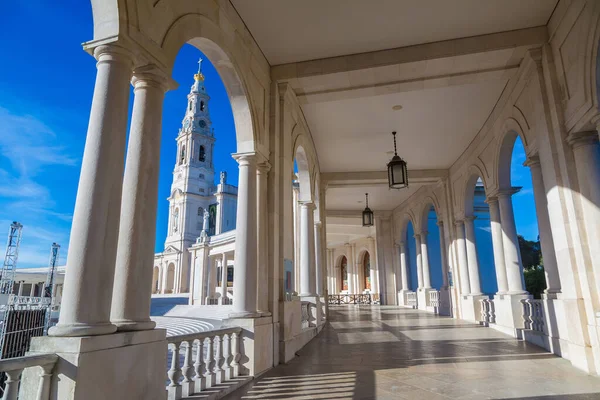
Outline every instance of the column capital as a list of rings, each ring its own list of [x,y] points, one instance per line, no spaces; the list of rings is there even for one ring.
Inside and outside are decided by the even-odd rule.
[[[420,233],[416,233],[412,236],[416,239],[420,239],[421,238],[421,234]]]
[[[473,215],[469,216],[466,216],[464,219],[464,221],[468,221],[470,222],[474,221],[477,217]]]
[[[458,227],[463,226],[464,224],[464,219],[457,219],[454,221],[454,225]]]
[[[436,223],[437,226],[439,227],[443,227],[444,225],[444,224],[443,220],[438,220]]]
[[[493,204],[497,204],[498,202],[498,197],[495,195],[490,195],[486,197],[485,202],[486,203],[489,205]]]
[[[164,91],[175,90],[178,86],[177,82],[167,73],[156,66],[157,65],[149,64],[134,69],[131,82],[135,89],[146,87],[153,87],[158,88]]]
[[[499,198],[511,197],[513,195],[519,192],[522,188],[523,187],[512,187],[510,188],[504,189],[500,189],[496,192],[496,196]]]
[[[425,237],[430,233],[426,230],[424,230],[420,232],[421,237]]]
[[[540,160],[538,155],[534,155],[527,157],[526,161],[522,165],[532,168],[541,166],[540,165]]]
[[[574,149],[584,146],[592,145],[598,142],[598,132],[594,131],[588,131],[584,132],[572,133],[567,136],[567,141],[570,146]]]
[[[315,228],[319,228],[319,230],[322,226],[322,222],[320,221],[316,221],[314,222]]]
[[[257,156],[255,152],[248,152],[246,153],[236,153],[232,154],[232,157],[238,162],[239,166],[243,166],[256,165],[257,161]]]
[[[114,44],[104,44],[99,46],[98,46],[93,49],[93,55],[96,60],[98,64],[108,62],[119,62],[129,64],[133,68],[135,57],[134,53],[130,50],[122,46]]]
[[[309,210],[315,210],[316,208],[316,206],[314,202],[310,201],[300,201],[299,203],[301,207],[305,208]]]
[[[262,174],[266,174],[270,171],[271,167],[271,164],[268,162],[270,161],[264,160],[266,161],[259,162],[257,165],[257,173]]]

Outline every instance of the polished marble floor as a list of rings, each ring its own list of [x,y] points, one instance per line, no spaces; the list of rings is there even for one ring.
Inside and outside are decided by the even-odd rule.
[[[569,362],[527,342],[519,341],[494,330],[467,322],[433,315],[425,312],[381,306],[339,306],[330,310],[330,321],[321,333],[299,352],[297,357],[288,364],[278,366],[243,388],[229,395],[224,399],[413,399],[418,400],[441,399],[510,399],[569,400],[600,399],[600,378],[588,376],[572,367]]]

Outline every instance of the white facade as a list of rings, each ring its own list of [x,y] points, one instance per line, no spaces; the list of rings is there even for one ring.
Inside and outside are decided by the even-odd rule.
[[[177,153],[169,202],[169,214],[167,235],[163,252],[155,254],[153,272],[153,293],[188,293],[190,289],[190,275],[191,263],[189,249],[207,228],[206,235],[215,235],[235,229],[237,202],[237,187],[227,184],[227,172],[221,172],[219,184],[214,185],[214,176],[213,153],[216,140],[209,112],[209,96],[205,88],[200,59],[198,73],[194,75],[194,82],[188,95],[188,101],[181,128],[177,137]],[[209,213],[209,227],[204,226],[205,213]]]

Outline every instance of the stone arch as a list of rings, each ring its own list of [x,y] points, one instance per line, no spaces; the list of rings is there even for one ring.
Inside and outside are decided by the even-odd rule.
[[[432,207],[434,210],[438,219],[441,220],[441,208],[439,203],[435,197],[429,196],[424,197],[424,202],[420,211],[419,216],[420,229],[423,230],[427,228],[428,215]]]
[[[511,165],[513,148],[517,137],[521,138],[526,154],[530,155],[532,151],[530,142],[525,134],[524,125],[514,118],[509,118],[504,123],[502,129],[502,135],[497,139],[498,146],[496,150],[494,168],[495,181],[499,189],[507,189],[511,188]]]
[[[366,247],[363,246],[358,252],[358,263],[360,264],[360,268],[358,272],[359,278],[359,292],[364,292],[362,291],[367,290],[373,291],[372,281],[373,275],[373,267],[372,269],[373,256]],[[366,261],[366,257],[369,257],[369,274],[368,276],[369,280],[367,283],[366,267],[365,263]]]
[[[171,70],[177,54],[182,46],[187,42],[202,51],[211,61],[218,73],[226,89],[232,109],[236,134],[237,148],[237,153],[252,152],[257,150],[257,134],[260,130],[255,103],[249,90],[246,75],[249,73],[239,66],[243,65],[232,50],[236,47],[224,40],[226,36],[222,29],[207,17],[199,14],[185,14],[176,19],[167,30],[162,40],[161,46],[165,53],[167,66]]]
[[[407,234],[408,223],[411,222],[414,228],[416,219],[414,217],[411,212],[405,212],[400,219],[400,225],[398,230],[399,236],[398,240],[402,242],[404,242]]]
[[[479,179],[481,179],[486,195],[489,191],[487,183],[486,185],[486,180],[485,175],[479,166],[473,165],[469,167],[467,175],[468,177],[465,181],[463,188],[463,204],[464,216],[473,216],[473,210],[475,187]]]
[[[313,186],[311,177],[309,160],[307,154],[303,146],[299,146],[295,148],[294,157],[298,170],[297,174],[298,178],[299,186],[299,200],[309,202],[314,200],[314,198],[312,190]]]
[[[345,253],[342,253],[337,256],[335,263],[336,277],[335,279],[339,281],[338,290],[340,292],[344,290],[348,291],[349,269],[348,262],[348,258]],[[345,259],[345,272],[343,268],[344,264]],[[346,284],[344,285],[345,280]],[[346,279],[344,279],[344,275]]]

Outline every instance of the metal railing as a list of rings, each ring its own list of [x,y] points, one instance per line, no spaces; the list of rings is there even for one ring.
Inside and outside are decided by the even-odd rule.
[[[233,327],[204,332],[168,337],[170,362],[167,374],[169,383],[167,386],[168,400],[176,400],[202,392],[240,376],[240,361],[243,356],[240,352],[240,336],[243,328]]]
[[[340,294],[328,295],[328,303],[331,305],[358,304],[380,304],[380,298],[379,294],[370,294]]]
[[[14,400],[18,399],[20,386],[21,375],[26,368],[31,368],[38,367],[41,369],[39,377],[39,381],[36,398],[39,400],[48,400],[50,397],[50,387],[52,375],[52,371],[57,362],[58,358],[57,354],[42,354],[40,355],[33,355],[8,359],[0,360],[0,372],[6,373],[7,377],[1,399],[4,400]]]

